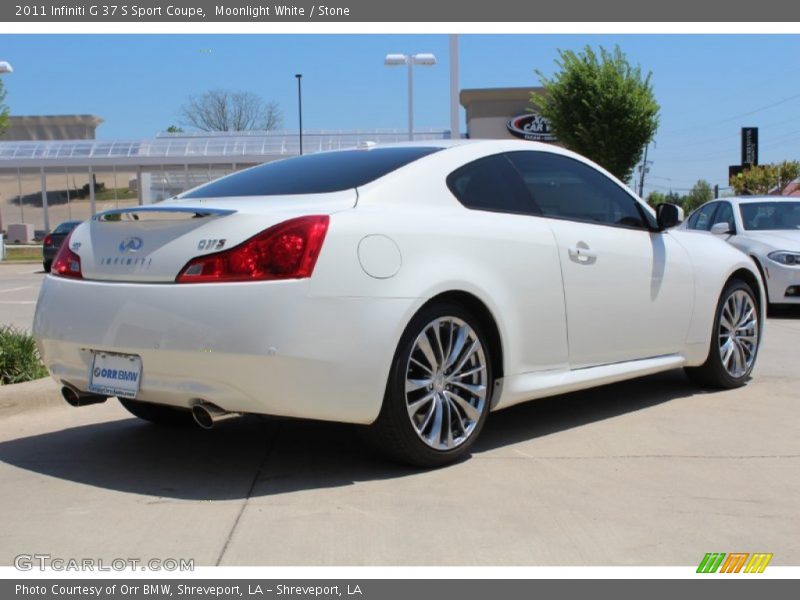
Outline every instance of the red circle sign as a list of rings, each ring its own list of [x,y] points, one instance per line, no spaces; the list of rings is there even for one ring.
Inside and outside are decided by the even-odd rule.
[[[507,124],[508,131],[513,135],[520,138],[532,141],[549,142],[553,142],[557,141],[556,136],[551,132],[548,121],[540,115],[533,113],[518,116],[510,120]]]

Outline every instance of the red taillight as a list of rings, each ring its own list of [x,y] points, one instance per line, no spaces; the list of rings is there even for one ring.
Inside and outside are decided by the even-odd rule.
[[[53,244],[52,239],[52,235],[48,234],[44,237],[43,244],[43,245],[47,247],[51,247]]]
[[[271,227],[235,247],[225,251],[194,258],[182,270],[176,279],[176,283],[199,283],[289,279],[307,278],[311,276],[328,228],[329,218],[326,214],[296,218]]]
[[[80,257],[70,249],[70,244],[72,233],[70,233],[63,241],[51,266],[51,274],[58,276],[72,278],[82,279],[81,262]]]

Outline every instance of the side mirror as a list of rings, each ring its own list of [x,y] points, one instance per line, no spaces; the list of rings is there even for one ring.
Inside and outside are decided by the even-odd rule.
[[[669,203],[663,203],[656,206],[657,223],[660,231],[679,225],[684,219],[684,212],[682,208],[675,204]]]
[[[719,222],[711,226],[710,233],[717,235],[727,235],[734,234],[729,224],[725,222]]]

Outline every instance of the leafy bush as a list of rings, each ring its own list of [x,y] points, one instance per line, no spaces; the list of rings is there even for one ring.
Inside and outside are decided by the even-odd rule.
[[[0,331],[0,385],[19,383],[47,376],[47,372],[42,363],[33,337],[27,333],[8,326],[1,326]]]
[[[752,166],[730,179],[730,184],[737,195],[758,195],[774,193],[780,194],[783,189],[791,182],[800,176],[800,161],[785,161],[781,163]]]
[[[531,102],[533,111],[539,113],[548,120],[559,140],[567,147],[595,161],[623,181],[628,181],[646,146],[653,138],[658,127],[660,107],[654,96],[650,73],[643,74],[641,68],[630,64],[618,46],[613,51],[601,48],[597,54],[589,45],[582,52],[560,51],[556,63],[560,70],[551,77],[546,77],[541,71],[537,72],[547,93],[543,95],[532,93]]]

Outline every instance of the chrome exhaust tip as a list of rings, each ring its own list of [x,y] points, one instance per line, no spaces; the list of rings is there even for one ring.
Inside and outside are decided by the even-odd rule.
[[[219,422],[240,417],[241,413],[227,411],[211,403],[203,402],[194,405],[191,410],[193,418],[197,425],[204,429],[210,430]]]
[[[61,390],[61,395],[68,404],[74,407],[80,407],[89,405],[102,403],[106,401],[109,397],[95,394],[82,392],[71,385],[65,384]]]

